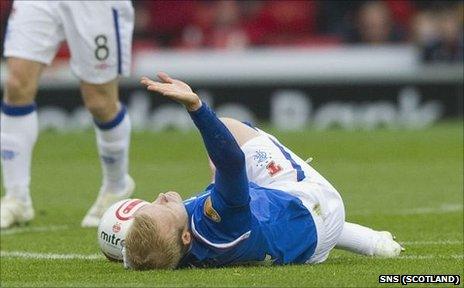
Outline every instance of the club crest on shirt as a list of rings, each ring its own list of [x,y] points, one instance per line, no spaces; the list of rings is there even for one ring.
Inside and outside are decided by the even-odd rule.
[[[268,164],[267,164],[266,168],[268,172],[271,177],[277,174],[283,170],[283,169],[280,165],[275,163],[275,161],[272,161]]]
[[[268,157],[267,158],[267,153],[265,151],[257,150],[253,156],[253,160],[257,161],[259,163],[265,162],[266,161]]]
[[[204,215],[206,216],[215,222],[219,222],[221,221],[221,217],[213,207],[212,205],[211,196],[209,196],[206,200],[204,204]]]

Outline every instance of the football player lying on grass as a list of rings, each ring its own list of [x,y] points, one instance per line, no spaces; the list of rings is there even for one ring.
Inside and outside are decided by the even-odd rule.
[[[132,224],[128,230],[123,253],[126,266],[137,270],[173,268],[195,266],[222,266],[254,262],[270,262],[276,264],[320,263],[326,260],[331,250],[335,247],[366,255],[390,257],[398,256],[402,249],[389,232],[380,232],[355,224],[345,222],[345,214],[343,202],[337,190],[314,169],[271,135],[232,119],[218,119],[215,114],[192,90],[186,83],[170,78],[166,73],[158,73],[159,81],[154,81],[144,77],[141,82],[150,91],[159,93],[184,105],[201,134],[209,156],[215,168],[214,182],[199,195],[183,202],[180,195],[173,191],[160,194],[153,203],[144,206],[135,213]]]

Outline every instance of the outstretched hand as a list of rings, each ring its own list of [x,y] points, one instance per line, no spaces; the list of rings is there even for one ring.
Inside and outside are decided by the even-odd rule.
[[[161,94],[184,105],[188,111],[195,111],[200,108],[202,104],[198,95],[193,92],[189,85],[179,80],[173,79],[167,74],[163,72],[159,72],[157,75],[160,81],[154,81],[146,77],[142,77],[141,83],[146,86],[147,90],[160,93]]]

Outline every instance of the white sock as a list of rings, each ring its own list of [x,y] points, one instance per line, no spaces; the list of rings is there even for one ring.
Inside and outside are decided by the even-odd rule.
[[[128,175],[128,158],[130,138],[131,126],[130,120],[125,107],[121,105],[121,109],[114,119],[106,123],[100,123],[96,122],[96,129],[95,127],[98,150],[100,155],[103,174],[102,192],[122,193],[126,187],[126,175]]]
[[[2,104],[0,120],[1,126],[0,140],[1,146],[1,162],[3,179],[3,183],[5,188],[6,196],[14,197],[27,203],[31,202],[29,187],[30,183],[31,165],[32,151],[38,136],[38,122],[36,108],[35,104],[20,106],[15,106],[3,103]]]
[[[336,248],[342,249],[359,254],[373,256],[375,246],[378,235],[377,231],[367,227],[352,223],[345,222],[342,233],[337,243]]]

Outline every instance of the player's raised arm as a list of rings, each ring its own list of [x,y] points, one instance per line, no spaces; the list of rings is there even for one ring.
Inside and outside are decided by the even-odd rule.
[[[166,73],[159,73],[158,76],[161,82],[153,81],[146,77],[142,78],[141,83],[147,86],[147,90],[159,93],[184,105],[188,111],[193,121],[201,134],[209,155],[216,168],[215,184],[216,190],[223,196],[224,200],[228,205],[235,206],[241,206],[247,204],[249,200],[248,187],[248,182],[245,165],[245,158],[243,153],[238,144],[231,133],[223,123],[217,118],[215,114],[206,104],[202,103],[199,98],[186,83],[170,78]]]

